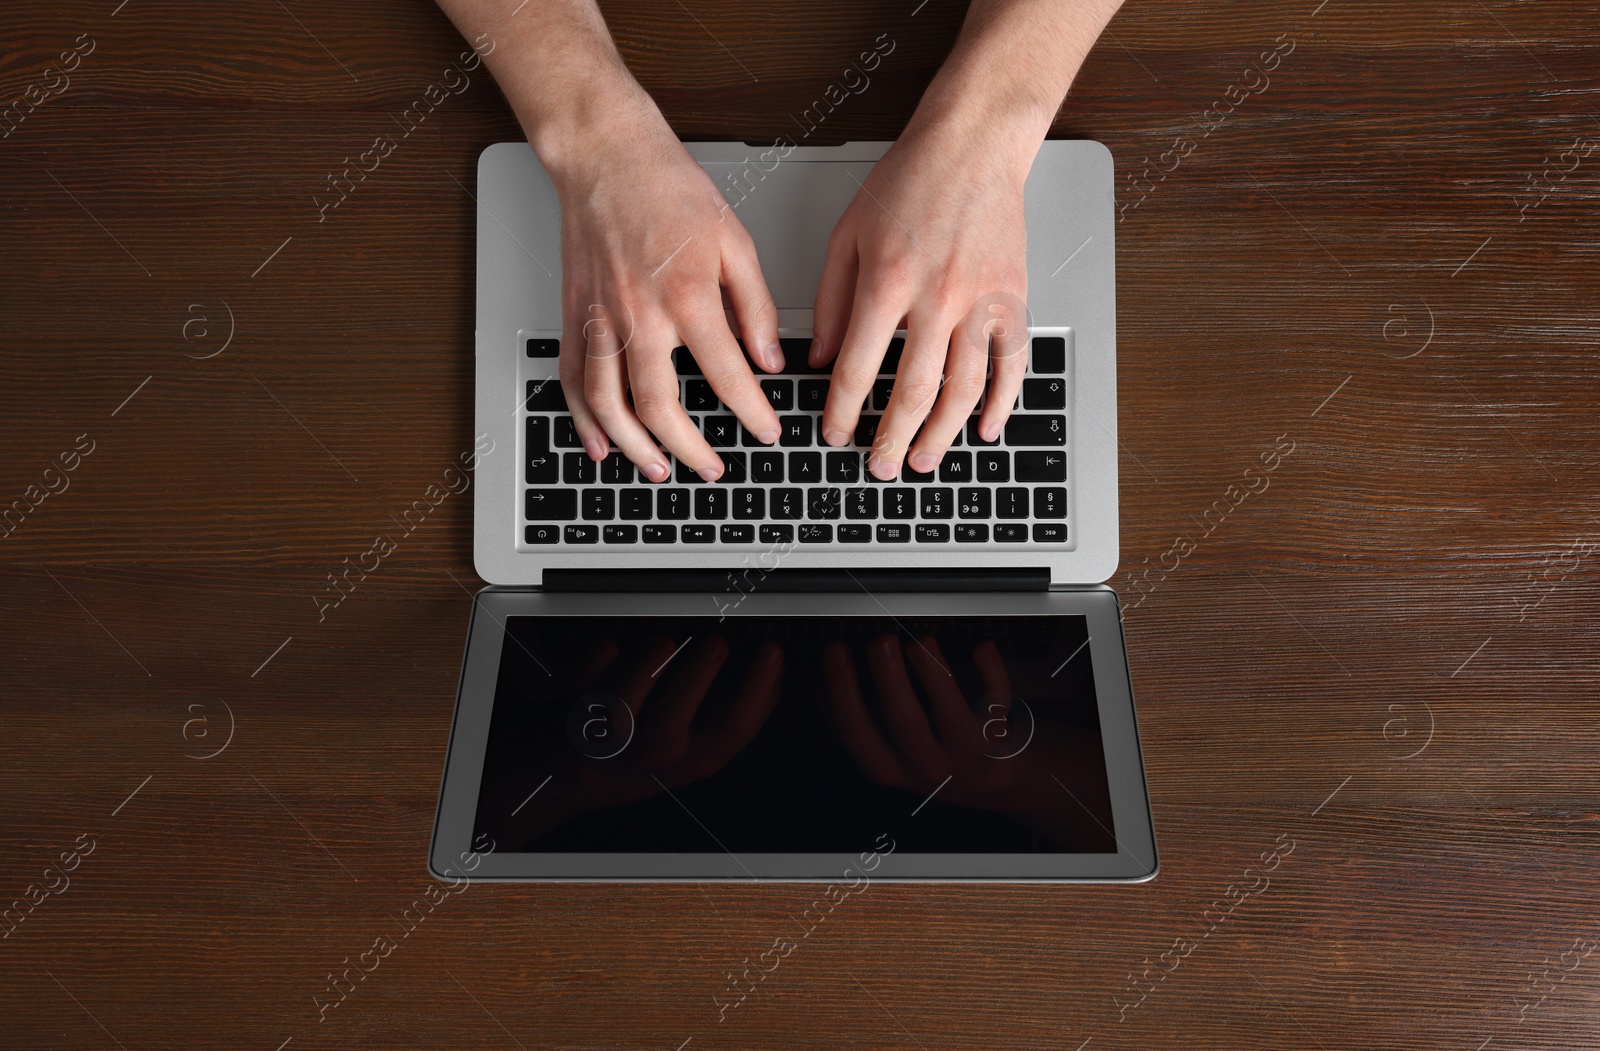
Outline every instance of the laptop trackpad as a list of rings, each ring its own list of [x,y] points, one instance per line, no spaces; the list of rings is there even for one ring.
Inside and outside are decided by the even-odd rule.
[[[764,276],[779,309],[812,309],[826,256],[827,242],[830,233],[873,167],[873,162],[808,161],[786,160],[771,150],[753,155],[748,162],[705,162],[704,167],[755,242]]]

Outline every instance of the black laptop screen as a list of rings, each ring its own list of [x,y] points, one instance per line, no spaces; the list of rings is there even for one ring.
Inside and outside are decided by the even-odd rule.
[[[843,853],[858,851],[886,828],[893,828],[898,851],[914,853],[1116,853],[1116,846],[1085,619],[1071,616],[780,617],[510,617],[506,627],[474,830],[499,852]]]

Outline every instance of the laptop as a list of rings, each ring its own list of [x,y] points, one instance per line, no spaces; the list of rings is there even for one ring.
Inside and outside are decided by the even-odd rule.
[[[666,483],[649,484],[618,451],[596,465],[577,442],[559,380],[560,222],[556,191],[528,144],[494,144],[480,156],[478,186],[474,567],[489,584],[475,597],[429,860],[436,877],[511,880],[799,880],[857,888],[873,881],[1147,881],[1158,865],[1116,594],[1103,583],[1118,567],[1113,164],[1095,141],[1045,141],[1025,185],[1030,332],[1028,376],[1000,440],[985,443],[971,422],[934,471],[880,482],[865,469],[873,428],[889,397],[904,332],[890,346],[852,447],[828,448],[819,435],[829,371],[806,366],[814,301],[830,231],[890,142],[770,151],[735,142],[687,143],[751,235],[776,302],[786,370],[757,376],[783,427],[777,444],[758,445],[719,402],[685,347],[674,352],[684,406],[727,468],[714,484],[676,465]]]

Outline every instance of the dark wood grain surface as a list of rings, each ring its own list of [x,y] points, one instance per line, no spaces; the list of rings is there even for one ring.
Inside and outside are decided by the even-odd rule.
[[[1600,11],[1582,0],[1130,2],[1095,49],[1055,127],[1106,142],[1117,159],[1123,571],[1128,644],[1164,868],[1153,885],[1040,889],[872,886],[721,1022],[712,999],[814,895],[798,886],[463,887],[402,940],[396,917],[434,883],[423,866],[468,610],[470,496],[453,496],[320,623],[312,595],[471,446],[473,160],[486,145],[521,133],[484,72],[430,116],[323,222],[314,200],[465,48],[425,2],[10,2],[0,11],[0,97],[59,88],[62,51],[90,49],[67,84],[0,139],[0,502],[53,491],[0,540],[0,900],[19,899],[65,851],[71,885],[57,887],[0,941],[0,1047],[1554,1048],[1600,1045]],[[685,138],[771,139],[843,70],[849,56],[887,32],[897,46],[831,126],[840,138],[893,137],[949,47],[962,4],[632,2],[605,5],[629,64]],[[400,945],[321,1022],[313,996],[381,935]],[[1291,844],[1269,884],[1218,921],[1201,917],[1266,851]],[[1226,119],[1201,115],[1274,45],[1294,42]],[[1231,487],[1268,447],[1293,445],[1255,495]]]

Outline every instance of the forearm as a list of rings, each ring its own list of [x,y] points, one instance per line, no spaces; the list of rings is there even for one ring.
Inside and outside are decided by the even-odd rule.
[[[622,63],[595,0],[436,0],[446,14],[468,41],[483,41],[484,60],[544,164],[557,181],[574,174],[593,153],[597,136],[606,136],[640,120],[660,119],[658,109]]]
[[[935,127],[995,137],[995,147],[1020,162],[1025,173],[1088,53],[1120,5],[1121,0],[972,0],[959,38],[948,59],[927,90],[906,131],[911,135]]]

